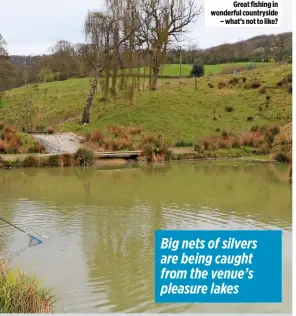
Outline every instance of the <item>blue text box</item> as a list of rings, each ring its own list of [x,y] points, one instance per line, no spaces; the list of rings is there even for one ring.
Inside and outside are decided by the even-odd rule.
[[[157,230],[155,234],[155,303],[277,303],[282,302],[282,231],[276,230],[246,230],[242,231],[232,230],[191,231],[171,230]]]

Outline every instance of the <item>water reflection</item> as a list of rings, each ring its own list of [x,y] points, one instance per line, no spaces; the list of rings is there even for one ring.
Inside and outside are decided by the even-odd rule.
[[[283,312],[291,312],[291,190],[286,178],[287,166],[230,162],[201,162],[199,163],[177,163],[128,169],[104,170],[83,168],[0,171],[0,215],[18,224],[46,240],[42,246],[24,250],[14,259],[13,263],[39,276],[46,285],[53,287],[58,298],[57,311],[74,312],[185,312],[217,312],[221,311],[240,312],[262,312],[266,311]],[[284,303],[277,305],[184,305],[154,305],[154,230],[159,229],[262,229],[280,228],[284,230]],[[0,248],[11,256],[25,247],[28,241],[25,236],[0,222]]]

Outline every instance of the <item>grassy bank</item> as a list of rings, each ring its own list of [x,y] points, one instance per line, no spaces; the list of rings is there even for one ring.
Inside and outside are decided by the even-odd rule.
[[[25,275],[25,274],[16,268],[12,269],[8,267],[6,262],[0,259],[0,313],[53,313],[53,305],[54,301],[50,290],[41,288],[37,279],[33,277]]]
[[[112,125],[134,126],[141,128],[145,133],[161,133],[173,144],[181,141],[195,143],[197,138],[204,136],[214,135],[226,129],[235,133],[243,132],[250,129],[254,125],[282,125],[291,121],[292,113],[292,95],[285,86],[278,86],[279,82],[293,71],[290,65],[272,65],[241,73],[239,82],[235,83],[233,75],[217,75],[198,79],[196,83],[194,79],[178,80],[166,80],[160,81],[158,92],[152,92],[145,89],[135,93],[134,105],[130,105],[126,99],[122,96],[108,102],[100,102],[100,92],[96,97],[91,112],[91,123],[83,126],[79,124],[86,99],[90,82],[88,79],[73,79],[61,82],[41,84],[36,88],[23,88],[12,90],[9,98],[5,100],[0,110],[0,115],[9,124],[15,125],[21,130],[24,124],[24,111],[23,103],[24,95],[29,99],[34,101],[33,105],[35,112],[32,120],[36,125],[51,126],[58,131],[71,131],[81,134],[85,134],[97,129],[105,131]],[[49,89],[44,96],[44,88]]]

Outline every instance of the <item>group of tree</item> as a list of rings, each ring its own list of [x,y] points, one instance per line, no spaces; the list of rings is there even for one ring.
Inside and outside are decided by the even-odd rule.
[[[140,78],[140,68],[144,66],[144,75],[148,77],[150,90],[156,90],[162,64],[183,62],[194,65],[191,75],[197,77],[202,76],[204,71],[203,64],[214,64],[238,61],[250,61],[289,60],[292,54],[292,37],[290,32],[277,35],[261,36],[231,44],[224,44],[208,49],[199,49],[197,44],[191,44],[186,48],[180,45],[189,24],[195,22],[201,13],[201,9],[196,0],[105,0],[104,10],[89,12],[86,18],[84,28],[87,42],[79,44],[73,44],[65,40],[59,41],[51,48],[51,54],[40,56],[8,56],[5,39],[0,34],[0,91],[32,82],[44,82],[56,80],[64,80],[74,77],[91,76],[93,80],[84,108],[81,123],[90,123],[90,109],[96,92],[99,86],[103,95],[102,100],[108,100],[122,94],[133,104],[134,93]]]

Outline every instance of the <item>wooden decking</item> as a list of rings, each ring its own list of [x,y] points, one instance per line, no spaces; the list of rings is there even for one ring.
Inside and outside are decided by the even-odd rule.
[[[95,152],[93,153],[96,159],[110,159],[115,158],[132,159],[136,159],[140,156],[142,152],[140,151],[118,151],[116,152]],[[1,157],[6,161],[14,161],[18,159],[20,160],[24,160],[25,158],[29,156],[33,156],[37,158],[45,158],[51,156],[61,156],[65,154],[12,154],[8,154],[2,155],[0,153],[0,157]]]

